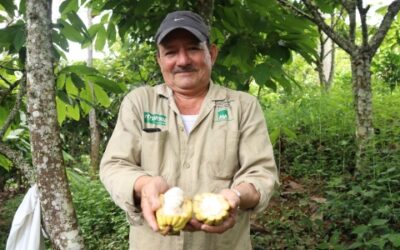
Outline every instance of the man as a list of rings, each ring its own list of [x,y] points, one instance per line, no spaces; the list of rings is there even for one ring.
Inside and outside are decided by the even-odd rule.
[[[256,99],[248,94],[231,90],[212,84],[211,71],[218,54],[217,47],[209,43],[209,30],[199,15],[188,11],[177,11],[167,15],[161,24],[155,37],[158,49],[157,58],[165,83],[154,87],[139,87],[128,94],[122,102],[117,123],[101,162],[100,175],[102,181],[116,203],[127,212],[130,223],[130,249],[169,249],[212,250],[235,249],[242,250],[251,249],[249,220],[251,213],[264,210],[278,180],[272,149],[262,111]],[[204,192],[221,193],[230,205],[230,216],[219,226],[209,226],[192,219],[178,236],[163,236],[157,232],[158,228],[155,217],[155,211],[160,207],[159,196],[173,186],[181,187],[189,198]]]

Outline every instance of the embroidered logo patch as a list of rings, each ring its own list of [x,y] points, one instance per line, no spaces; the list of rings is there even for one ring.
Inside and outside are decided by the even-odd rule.
[[[166,124],[166,115],[158,114],[153,114],[149,112],[144,112],[144,123],[147,123],[155,125],[160,125],[165,126]]]
[[[224,108],[220,109],[218,109],[216,110],[216,114],[215,121],[218,122],[224,121],[228,121],[232,120],[230,116],[229,115],[228,109]]]

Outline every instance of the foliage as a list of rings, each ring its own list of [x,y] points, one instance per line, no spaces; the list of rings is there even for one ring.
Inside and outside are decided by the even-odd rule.
[[[125,215],[122,210],[113,203],[109,195],[101,183],[97,180],[92,180],[87,176],[79,173],[71,169],[68,173],[73,199],[82,234],[84,238],[87,249],[128,249],[128,238],[129,226]]]
[[[396,52],[390,51],[392,50],[388,50],[378,55],[377,60],[374,61],[374,70],[377,74],[380,79],[388,85],[387,87],[392,91],[400,84],[400,55]]]
[[[351,109],[351,100],[350,91],[346,82],[344,83],[337,83],[338,86],[329,94],[323,93],[319,86],[310,87],[306,90],[299,89],[297,93],[290,96],[283,96],[278,100],[273,100],[277,104],[265,102],[266,108],[265,114],[268,124],[271,139],[275,146],[276,157],[279,167],[288,171],[295,176],[301,176],[305,174],[326,176],[343,171],[345,166],[351,166],[353,162],[355,150],[353,147],[354,135],[352,122],[354,115]],[[342,81],[343,78],[338,77],[336,81]]]
[[[396,167],[392,167],[400,164],[400,158],[396,161],[388,164],[383,161],[372,166],[373,172],[366,175],[362,174],[356,178],[348,176],[340,176],[331,179],[328,184],[327,197],[329,201],[322,211],[327,226],[326,230],[327,236],[333,237],[333,234],[340,234],[342,245],[349,245],[347,249],[395,249],[400,246],[399,222],[400,214],[400,183],[399,179],[400,175],[400,170]],[[330,249],[328,243],[320,244],[320,249]]]
[[[11,197],[3,202],[4,197],[0,197],[1,204],[2,204],[0,208],[0,249],[5,249],[6,244],[14,214],[17,209],[23,198],[22,194]]]
[[[241,1],[235,0],[215,2],[211,28],[212,39],[220,48],[220,54],[215,66],[214,81],[244,90],[248,90],[249,79],[253,79],[261,86],[265,86],[274,89],[280,84],[289,92],[293,81],[283,71],[282,65],[291,61],[291,51],[296,51],[310,61],[315,55],[317,33],[313,25],[305,19],[301,19],[284,11],[274,2],[265,3],[260,1]],[[140,0],[111,1],[101,0],[91,0],[89,5],[99,12],[106,10],[112,10],[111,22],[116,25],[123,42],[138,43],[151,41],[161,20],[170,10],[187,9],[200,12],[198,1],[166,1],[158,0],[154,1]]]

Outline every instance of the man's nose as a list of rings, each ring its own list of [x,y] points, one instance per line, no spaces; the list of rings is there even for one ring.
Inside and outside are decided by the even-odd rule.
[[[190,58],[186,50],[181,49],[179,52],[178,56],[177,65],[182,66],[184,66],[190,64]]]

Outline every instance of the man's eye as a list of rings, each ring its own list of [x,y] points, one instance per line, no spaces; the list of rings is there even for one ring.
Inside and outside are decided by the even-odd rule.
[[[175,54],[175,51],[167,51],[163,54],[166,55],[171,55]]]

